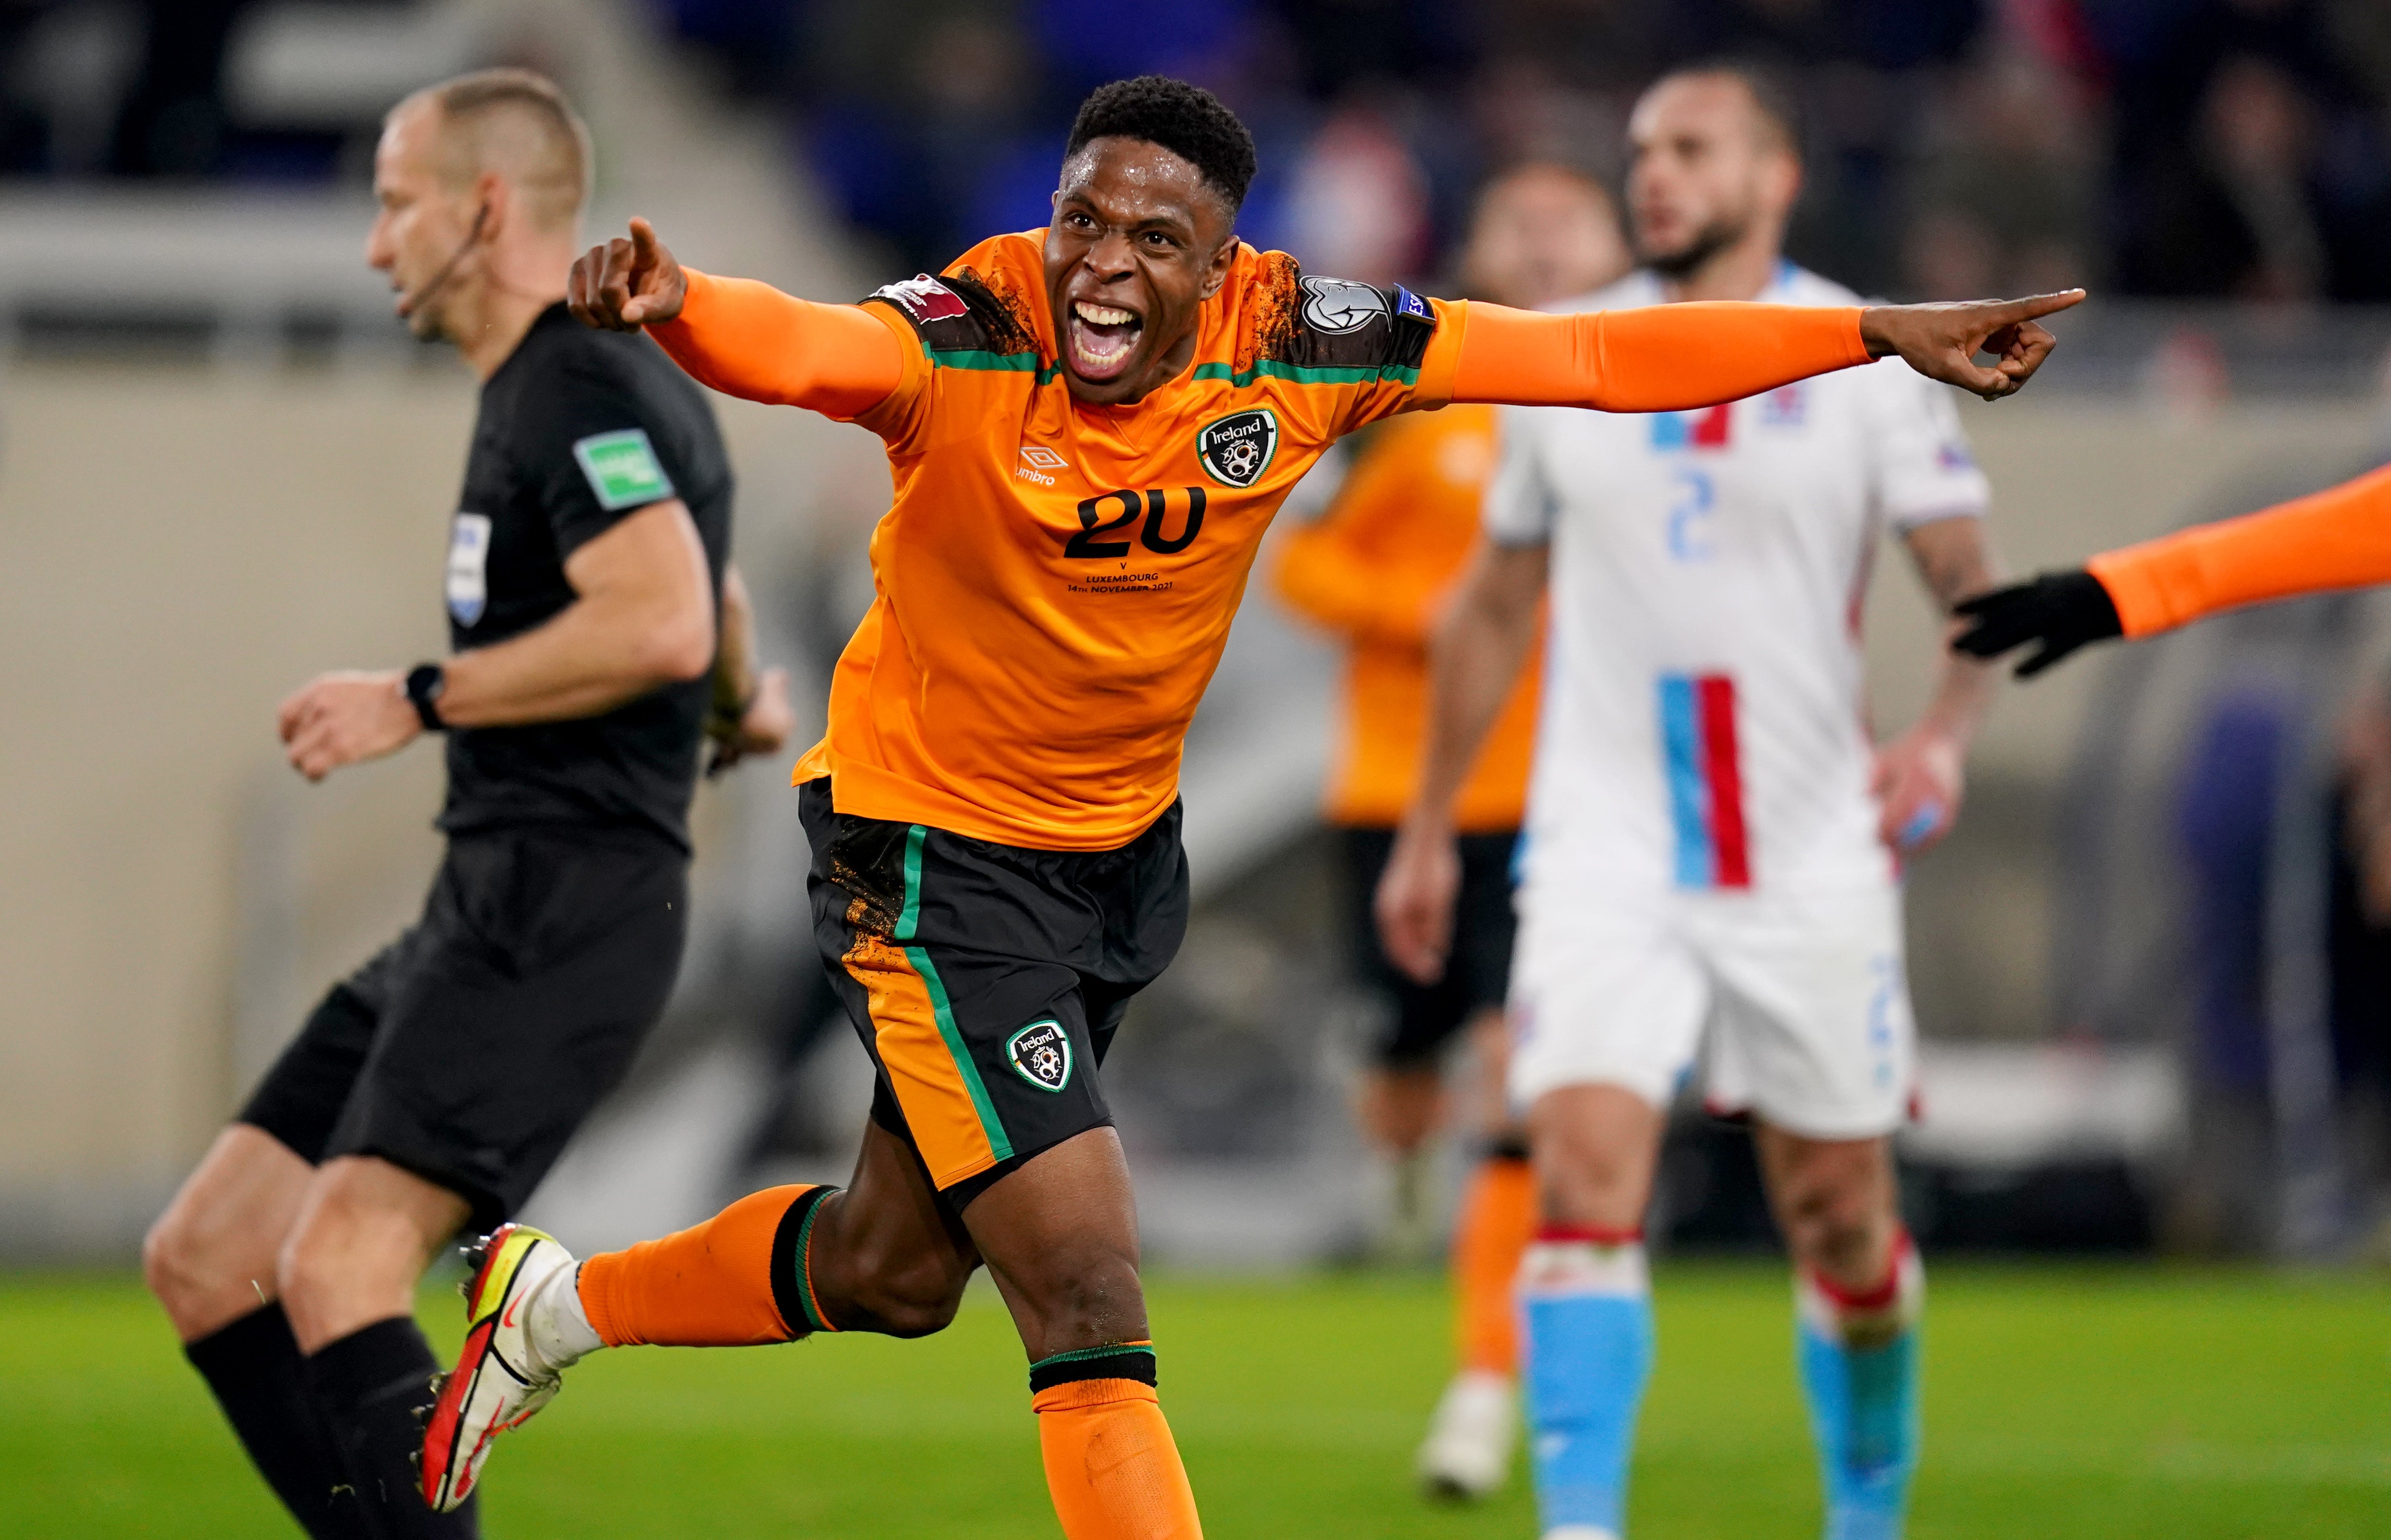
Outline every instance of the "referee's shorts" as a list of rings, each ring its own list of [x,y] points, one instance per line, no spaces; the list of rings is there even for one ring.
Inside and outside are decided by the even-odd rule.
[[[374,1155],[467,1198],[475,1229],[486,1230],[519,1210],[593,1106],[619,1082],[671,992],[687,933],[687,856],[644,835],[537,827],[452,836],[419,923],[327,994],[237,1118],[262,1130],[314,1164],[342,1155]]]

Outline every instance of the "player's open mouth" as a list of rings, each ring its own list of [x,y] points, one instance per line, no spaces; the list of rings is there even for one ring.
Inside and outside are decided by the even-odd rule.
[[[1142,333],[1143,322],[1134,312],[1076,300],[1066,326],[1065,343],[1075,373],[1091,381],[1110,381],[1124,372]]]

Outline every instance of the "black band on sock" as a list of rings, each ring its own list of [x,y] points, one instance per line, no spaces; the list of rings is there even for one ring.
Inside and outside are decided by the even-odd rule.
[[[186,1345],[186,1356],[208,1384],[226,1418],[262,1476],[312,1540],[373,1540],[373,1533],[352,1488],[330,1426],[309,1391],[305,1365],[281,1305],[274,1302]]]
[[[782,1318],[798,1338],[815,1331],[837,1331],[828,1321],[812,1293],[806,1262],[813,1221],[823,1201],[841,1189],[826,1185],[810,1189],[790,1204],[777,1225],[771,1250],[770,1279],[775,1305]]]
[[[1092,1379],[1130,1379],[1150,1386],[1157,1385],[1156,1351],[1150,1342],[1108,1345],[1054,1354],[1031,1365],[1028,1385],[1033,1395],[1058,1384]]]
[[[1480,1158],[1489,1161],[1506,1161],[1525,1163],[1532,1158],[1529,1145],[1524,1134],[1506,1133],[1488,1138],[1481,1146]]]
[[[329,1422],[352,1481],[379,1534],[388,1540],[471,1540],[478,1534],[478,1495],[452,1513],[435,1513],[421,1495],[420,1460],[424,1427],[417,1413],[435,1401],[430,1386],[439,1365],[412,1317],[399,1316],[380,1321],[327,1345],[305,1360],[313,1391]]]

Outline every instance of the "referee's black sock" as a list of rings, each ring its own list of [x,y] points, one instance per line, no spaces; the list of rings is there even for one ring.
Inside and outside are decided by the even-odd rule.
[[[375,1534],[353,1491],[328,1425],[310,1391],[305,1365],[280,1304],[264,1306],[185,1346],[187,1357],[202,1377],[263,1477],[312,1540],[371,1540]]]
[[[329,1343],[305,1360],[308,1377],[317,1403],[328,1420],[344,1465],[378,1535],[390,1540],[470,1540],[479,1534],[477,1496],[449,1514],[436,1513],[421,1496],[419,1460],[424,1428],[416,1412],[435,1400],[430,1385],[439,1367],[425,1339],[411,1317],[395,1315]]]

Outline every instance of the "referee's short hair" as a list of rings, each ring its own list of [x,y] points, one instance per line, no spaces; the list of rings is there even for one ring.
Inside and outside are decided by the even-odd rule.
[[[588,130],[559,87],[546,76],[526,69],[505,67],[477,71],[422,89],[400,106],[425,101],[439,111],[445,177],[454,186],[469,185],[486,170],[505,174],[520,190],[529,219],[541,229],[571,227],[588,199],[593,158]]]

